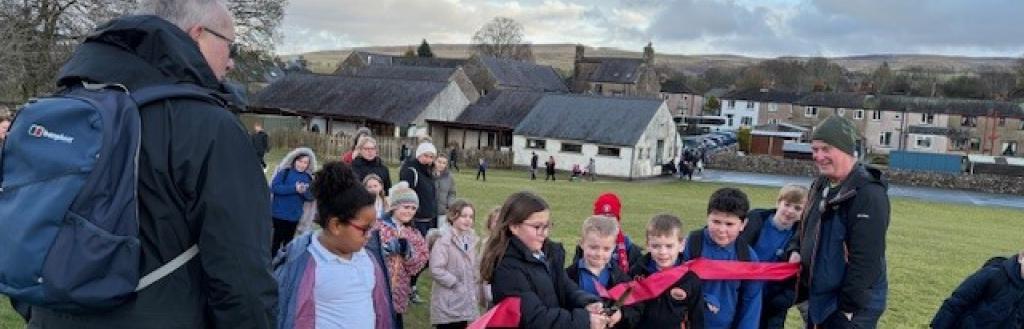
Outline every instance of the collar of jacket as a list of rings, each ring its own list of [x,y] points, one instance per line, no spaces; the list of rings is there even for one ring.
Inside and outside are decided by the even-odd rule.
[[[505,257],[511,257],[526,262],[531,262],[544,265],[547,265],[547,263],[538,259],[533,256],[533,252],[528,249],[523,242],[521,242],[518,238],[514,237],[510,237],[509,246],[505,254]],[[549,261],[555,257],[556,244],[546,239],[542,247],[542,251],[545,255],[545,258]]]
[[[839,186],[839,191],[834,198],[827,200],[826,206],[832,206],[840,204],[855,197],[859,188],[869,184],[877,184],[887,188],[887,183],[884,178],[881,170],[858,162],[854,167],[850,174]],[[825,184],[829,184],[827,177],[821,177],[813,184],[815,189],[819,189]],[[812,189],[812,194],[816,191]],[[821,197],[826,197],[826,195],[821,195]]]

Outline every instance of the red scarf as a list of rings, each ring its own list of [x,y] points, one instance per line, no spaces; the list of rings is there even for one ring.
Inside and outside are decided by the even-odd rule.
[[[632,291],[623,304],[627,306],[656,298],[681,279],[687,273],[693,270],[702,280],[748,280],[781,281],[799,273],[799,264],[783,263],[768,263],[710,260],[699,258],[672,268],[660,271],[645,278],[619,284],[609,290],[597,284],[598,292],[602,298],[616,300],[621,297],[628,287],[632,287]],[[518,297],[507,297],[478,319],[469,325],[468,329],[503,328],[518,328],[520,316],[520,301]]]

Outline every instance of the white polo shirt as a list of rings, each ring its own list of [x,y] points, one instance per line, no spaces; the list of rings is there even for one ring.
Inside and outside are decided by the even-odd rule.
[[[314,296],[316,317],[315,324],[318,329],[340,328],[363,329],[373,329],[375,325],[375,315],[372,294],[375,282],[373,261],[363,248],[353,254],[351,260],[344,259],[330,252],[319,242],[320,231],[313,238],[308,250],[316,263],[315,284]]]

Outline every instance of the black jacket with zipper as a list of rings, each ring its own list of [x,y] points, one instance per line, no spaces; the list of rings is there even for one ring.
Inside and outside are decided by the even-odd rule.
[[[847,178],[837,186],[829,187],[838,190],[832,199],[824,201],[823,188],[830,183],[826,177],[820,177],[812,183],[807,208],[795,235],[790,242],[787,254],[799,252],[803,261],[798,300],[810,299],[810,310],[813,317],[816,308],[829,308],[832,300],[837,311],[856,313],[869,308],[883,307],[887,291],[885,250],[887,229],[890,221],[890,205],[887,193],[888,183],[883,179],[881,170],[857,163]]]
[[[560,244],[545,240],[542,250],[545,256],[545,261],[538,260],[518,238],[513,237],[509,242],[507,250],[495,269],[491,284],[492,293],[496,304],[508,296],[519,296],[521,303],[520,328],[549,329],[589,328],[589,312],[585,309],[586,305],[600,301],[599,298],[580,289],[576,283],[570,280],[563,268],[565,256],[564,248]]]
[[[198,244],[200,254],[182,267],[137,294],[136,298],[106,313],[85,315],[64,314],[34,307],[30,327],[52,328],[271,328],[275,322],[277,295],[276,284],[270,272],[269,246],[271,235],[270,193],[249,135],[234,114],[221,105],[201,101],[173,99],[154,103],[140,109],[142,130],[139,158],[139,235],[142,253],[140,273],[149,273],[177,256],[194,244]],[[224,91],[193,40],[177,26],[155,16],[126,16],[102,25],[81,44],[61,71],[58,82],[66,86],[82,81],[124,85],[130,90],[160,84],[184,83],[197,85],[215,93]]]

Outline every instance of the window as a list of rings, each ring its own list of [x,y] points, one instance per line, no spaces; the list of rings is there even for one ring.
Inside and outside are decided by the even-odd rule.
[[[807,107],[805,110],[805,117],[817,117],[818,113],[818,108],[816,107]]]
[[[749,109],[753,109],[755,104],[755,102],[753,101],[747,101],[746,108]]]
[[[602,156],[619,157],[620,157],[620,148],[614,147],[598,147],[598,155]]]
[[[768,110],[771,112],[776,112],[778,108],[778,104],[774,103],[770,103],[768,106]]]
[[[975,151],[980,151],[981,147],[981,145],[980,138],[971,138],[969,144],[970,142],[970,150]]]
[[[728,114],[727,116],[726,114],[727,120],[727,125],[729,126],[733,126],[734,120],[733,122],[734,115],[730,114]]]
[[[970,127],[976,127],[976,118],[972,116],[962,116],[961,121],[961,126]]]
[[[778,119],[769,119],[768,124],[778,124]]]
[[[921,123],[926,124],[933,124],[935,119],[935,118],[934,114],[926,113],[922,113],[921,116]]]
[[[1018,150],[1018,146],[1016,141],[1006,141],[1002,143],[1001,154],[1001,155],[1006,156],[1014,156],[1016,155]]]
[[[540,139],[527,139],[527,143],[526,148],[533,149],[545,149],[546,147],[546,140]]]
[[[1020,121],[1020,125],[1019,129],[1022,130],[1024,130],[1024,119],[1023,117]]]
[[[836,110],[836,114],[840,116],[844,116],[846,112],[846,109],[844,108],[839,108]]]
[[[603,91],[603,85],[598,83],[599,84],[595,84],[595,91],[597,94],[601,94]]]
[[[582,144],[564,143],[564,141],[561,145],[561,152],[566,153],[581,153],[582,151]]]
[[[999,117],[998,120],[998,126],[1001,127],[1005,127],[1006,123],[1006,117]]]
[[[926,136],[920,136],[916,138],[915,145],[916,148],[928,149],[931,148],[932,141],[932,137]]]
[[[861,120],[864,118],[865,111],[863,110],[856,110],[853,115],[854,119]]]
[[[880,138],[879,143],[881,146],[886,147],[891,146],[891,144],[892,132],[884,132],[880,134]]]
[[[872,111],[872,120],[876,121],[880,121],[882,112],[880,111]]]
[[[734,100],[729,100],[728,105],[729,108],[735,108],[735,105],[736,101]]]
[[[745,116],[741,118],[741,125],[750,126],[752,125],[752,117]]]

